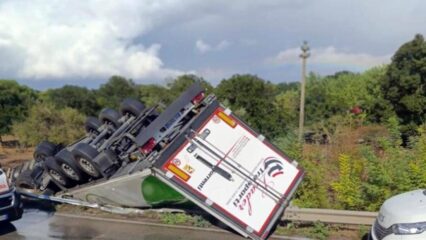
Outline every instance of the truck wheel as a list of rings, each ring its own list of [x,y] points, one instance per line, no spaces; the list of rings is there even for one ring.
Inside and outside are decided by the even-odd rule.
[[[42,141],[37,145],[33,154],[33,156],[36,162],[44,161],[47,157],[52,156],[56,153],[57,146],[54,144],[48,141]]]
[[[36,187],[36,185],[31,175],[32,174],[32,170],[26,170],[22,172],[21,173],[16,180],[15,184],[16,186],[17,187],[23,189],[35,189]]]
[[[139,101],[129,98],[127,98],[121,102],[119,110],[122,115],[132,115],[136,117],[140,114],[142,113],[145,108],[144,104]]]
[[[94,164],[93,160],[99,153],[97,150],[90,145],[86,143],[79,143],[72,151],[72,153],[77,163],[78,167],[82,170],[87,174],[94,178],[99,178],[100,176],[100,172],[96,164]]]
[[[67,177],[75,181],[80,182],[82,182],[87,179],[83,171],[81,171],[76,163],[76,162],[72,153],[66,149],[63,149],[55,155],[56,160],[62,171]]]
[[[92,116],[87,117],[87,118],[85,122],[85,129],[87,133],[99,133],[98,129],[102,126],[102,122],[97,118]]]
[[[120,115],[116,110],[109,108],[105,108],[100,112],[99,116],[99,120],[103,123],[107,123],[111,124],[116,128],[118,128],[120,125],[119,120],[121,116]]]
[[[70,187],[74,185],[72,181],[64,174],[62,172],[60,167],[56,161],[57,160],[53,157],[47,157],[44,163],[45,168],[48,174],[49,174],[53,181],[62,186],[66,187]]]
[[[114,151],[110,149],[105,149],[107,150],[102,151],[94,160],[99,171],[102,175],[103,176],[108,178],[114,174],[119,167],[119,160],[117,155]]]

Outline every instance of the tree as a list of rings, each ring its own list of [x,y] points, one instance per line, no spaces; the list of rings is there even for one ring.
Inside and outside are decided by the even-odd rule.
[[[18,137],[19,141],[23,144],[33,146],[43,140],[47,140],[56,143],[68,144],[83,136],[84,136],[84,123],[85,117],[76,110],[68,107],[58,110],[53,104],[37,104],[30,109],[29,114],[25,121],[13,124],[13,134]]]
[[[235,75],[228,79],[222,80],[216,89],[216,94],[220,100],[229,103],[229,105],[234,111],[243,109],[246,114],[242,118],[249,123],[249,125],[258,130],[267,136],[273,138],[283,133],[286,128],[286,122],[282,119],[280,119],[275,105],[274,104],[274,99],[277,91],[274,85],[254,75]]]
[[[62,87],[55,89],[50,89],[43,93],[45,100],[51,103],[60,108],[70,107],[76,109],[82,113],[86,115],[96,115],[100,109],[100,107],[96,100],[95,92],[84,87],[66,85]]]
[[[283,92],[276,96],[275,99],[274,103],[277,109],[277,113],[281,119],[281,120],[285,122],[287,126],[293,129],[297,127],[298,121],[299,111],[300,97],[299,91],[295,90],[290,90]]]
[[[139,97],[147,106],[153,106],[158,103],[162,102],[164,104],[168,104],[172,102],[173,100],[169,93],[169,91],[167,88],[160,85],[150,84],[152,85],[141,85],[138,87]]]
[[[174,100],[176,98],[184,91],[190,86],[196,82],[200,82],[202,86],[206,91],[207,94],[212,92],[213,88],[210,83],[209,83],[201,77],[191,74],[187,74],[178,77],[167,84],[167,86],[169,90],[170,97]]]
[[[283,93],[287,92],[288,91],[292,91],[299,90],[300,88],[300,83],[298,82],[282,82],[284,83],[279,83],[277,84],[277,88],[278,92]]]
[[[17,121],[22,121],[27,114],[28,109],[35,101],[37,97],[36,92],[28,87],[19,85],[16,81],[10,80],[0,80],[0,143],[1,141],[1,135],[8,134],[11,129],[12,122]]]
[[[413,40],[406,43],[401,46],[394,55],[385,75],[381,83],[381,89],[384,97],[393,107],[403,126],[402,132],[405,138],[410,135],[414,135],[417,126],[424,122],[426,114],[426,43],[422,35],[417,34]]]
[[[132,98],[138,98],[138,90],[136,85],[131,79],[127,79],[123,77],[119,76],[112,76],[107,83],[101,85],[99,89],[96,91],[97,99],[98,104],[103,107],[118,108],[122,100],[129,97]]]

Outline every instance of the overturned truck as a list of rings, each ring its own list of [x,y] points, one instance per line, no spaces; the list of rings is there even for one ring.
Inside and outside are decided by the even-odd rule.
[[[292,160],[236,116],[227,108],[221,105],[213,95],[206,96],[204,90],[199,83],[195,83],[163,111],[159,113],[157,105],[146,109],[141,102],[131,99],[125,99],[121,104],[118,112],[112,109],[103,109],[98,118],[89,117],[86,122],[86,136],[67,146],[59,146],[46,141],[39,144],[34,153],[35,162],[32,167],[13,178],[18,188],[35,189],[37,193],[63,198],[108,205],[143,208],[159,205],[179,203],[189,200],[242,235],[254,239],[264,239],[268,237],[271,229],[281,216],[302,179],[304,173],[298,166],[297,162]]]

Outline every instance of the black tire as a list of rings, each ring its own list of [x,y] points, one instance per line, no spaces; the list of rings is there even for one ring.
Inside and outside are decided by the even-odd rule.
[[[98,167],[94,162],[93,160],[99,153],[95,148],[90,145],[86,143],[79,143],[72,151],[72,153],[74,157],[78,167],[83,171],[90,176],[94,178],[98,178],[101,176],[100,171]]]
[[[143,111],[145,108],[144,104],[137,100],[129,98],[126,98],[121,102],[119,110],[122,115],[132,115],[136,117],[140,115]]]
[[[116,110],[109,108],[105,108],[100,112],[99,116],[99,120],[103,123],[107,123],[111,124],[116,128],[117,128],[121,125],[118,120],[119,120],[121,116]]]
[[[22,172],[21,173],[16,180],[15,185],[17,187],[23,189],[35,189],[36,187],[36,185],[31,175],[32,174],[32,170],[26,170]]]
[[[85,122],[85,131],[88,133],[94,133],[98,134],[99,132],[98,128],[99,129],[102,125],[102,122],[97,118],[92,116],[88,116]]]
[[[44,161],[47,157],[53,156],[56,153],[57,147],[58,146],[48,141],[42,141],[37,145],[33,154],[33,156],[36,162]]]
[[[44,166],[47,172],[55,183],[62,186],[66,188],[71,187],[75,185],[73,181],[66,176],[62,171],[55,158],[56,157],[47,157],[44,163]]]
[[[81,170],[80,169],[77,164],[72,153],[66,149],[63,149],[55,155],[56,160],[62,171],[67,177],[75,181],[79,182],[83,182],[88,179],[87,178],[86,174]]]

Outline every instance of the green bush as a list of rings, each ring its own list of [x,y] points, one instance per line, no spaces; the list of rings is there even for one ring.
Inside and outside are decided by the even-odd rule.
[[[17,122],[13,124],[13,134],[18,137],[20,143],[29,146],[34,146],[44,139],[56,143],[68,144],[76,140],[84,135],[84,123],[85,117],[75,109],[70,108],[66,108],[58,110],[52,105],[46,104],[39,104],[34,106],[30,109],[29,114],[25,121],[21,122]]]

